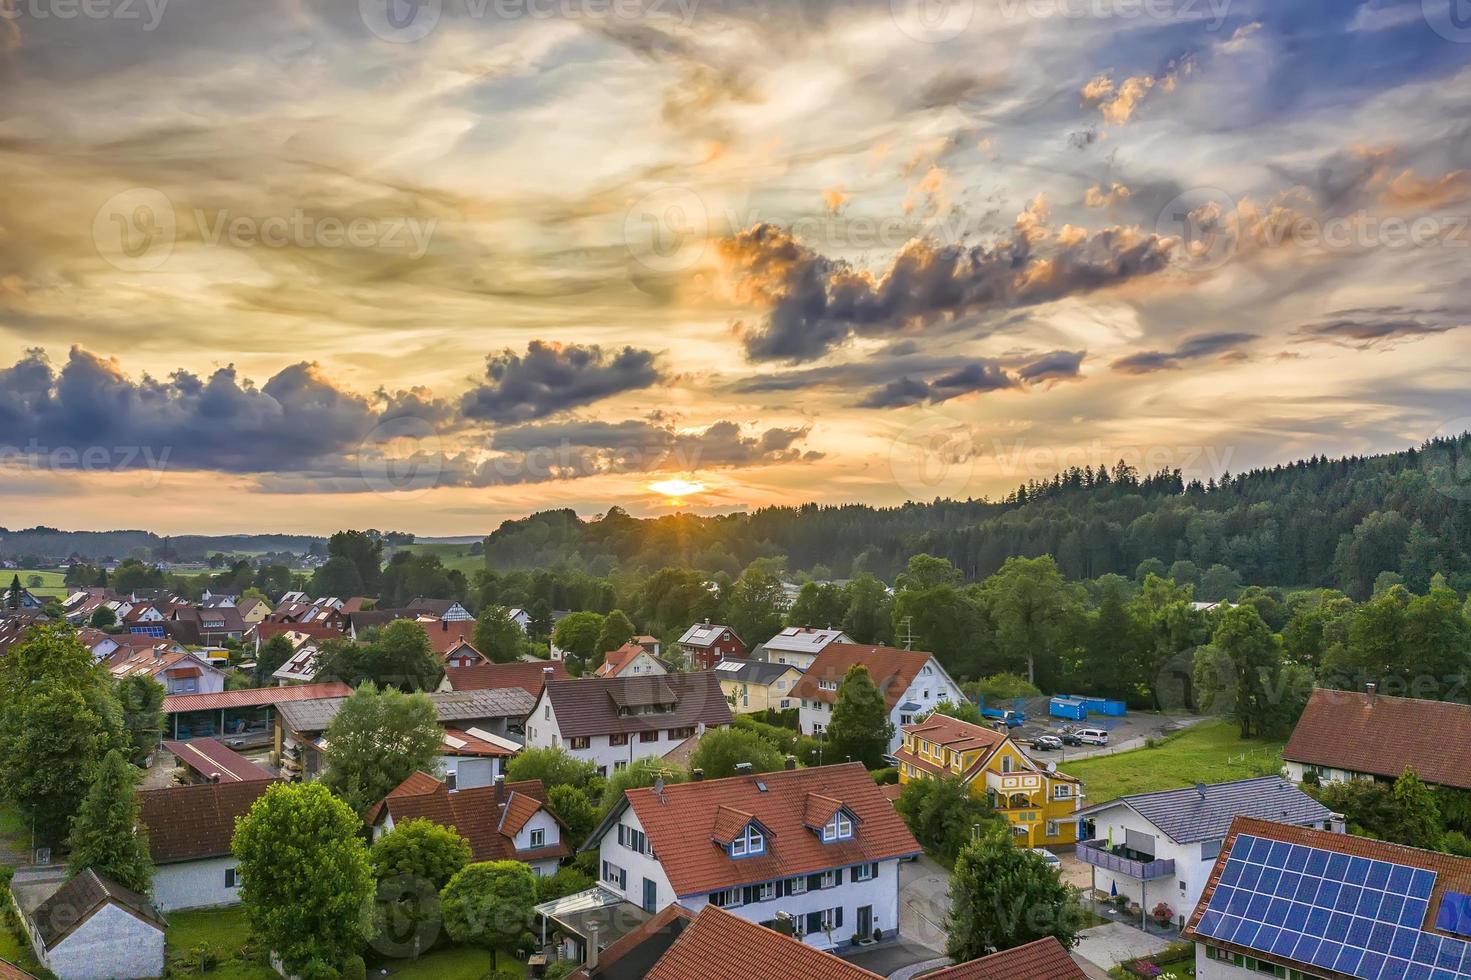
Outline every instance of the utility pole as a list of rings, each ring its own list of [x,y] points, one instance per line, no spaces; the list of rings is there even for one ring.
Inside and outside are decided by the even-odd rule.
[[[903,649],[912,651],[914,638],[912,630],[912,616],[907,616],[903,618],[904,633],[901,638],[903,642]]]

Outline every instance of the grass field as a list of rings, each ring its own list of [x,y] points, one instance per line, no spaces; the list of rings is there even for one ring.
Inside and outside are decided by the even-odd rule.
[[[1282,767],[1280,756],[1285,741],[1241,740],[1236,725],[1228,720],[1203,721],[1153,747],[1065,763],[1060,768],[1084,782],[1089,806],[1124,795],[1246,778],[1273,773]]]
[[[65,584],[65,575],[62,571],[23,569],[18,571],[8,571],[0,572],[0,590],[8,588],[12,577],[18,574],[21,584],[40,599],[54,597],[64,599],[70,591]],[[43,582],[42,586],[33,586],[29,584],[31,576],[40,576]]]
[[[168,915],[167,942],[170,954],[183,953],[202,945],[214,950],[220,959],[218,965],[205,976],[219,980],[279,980],[279,976],[267,966],[248,964],[234,955],[247,944],[249,930],[244,909],[235,908],[178,912]],[[466,947],[451,947],[434,950],[413,961],[402,960],[370,961],[370,977],[381,967],[400,980],[480,980],[491,971],[490,953],[482,949]],[[502,968],[520,972],[521,966],[514,958],[501,954],[498,963]]]
[[[483,554],[470,555],[471,542],[464,543],[439,543],[415,544],[398,547],[394,551],[406,551],[431,554],[438,556],[443,566],[448,569],[458,569],[470,577],[476,571],[485,567]]]

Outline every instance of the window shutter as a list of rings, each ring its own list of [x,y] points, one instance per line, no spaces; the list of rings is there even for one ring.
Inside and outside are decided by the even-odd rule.
[[[793,884],[791,879],[785,879],[781,881],[779,894],[783,897],[789,897],[792,893]]]
[[[744,886],[743,891],[743,904],[753,904],[756,899],[756,888],[753,886]]]
[[[835,928],[841,928],[843,924],[843,909],[841,906],[836,908],[835,913]]]
[[[839,868],[835,872],[834,882],[836,886],[841,886],[843,883],[843,869]]]
[[[871,871],[872,877],[877,878],[879,870],[879,864],[875,861],[871,866]]]
[[[820,874],[808,875],[808,887],[809,891],[813,891],[818,890],[822,887],[821,883],[822,879]]]
[[[620,846],[625,846],[625,826],[621,823],[617,825],[617,841]]]
[[[620,868],[619,875],[619,879],[620,889],[626,890],[627,884],[627,875],[626,870]]]

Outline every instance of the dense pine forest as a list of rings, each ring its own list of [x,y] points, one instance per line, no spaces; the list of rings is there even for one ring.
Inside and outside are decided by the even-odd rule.
[[[1368,598],[1381,574],[1392,576],[1421,592],[1438,572],[1460,591],[1471,589],[1471,434],[1392,454],[1334,459],[1323,457],[1186,484],[1176,471],[1141,476],[1125,466],[1075,469],[1019,488],[1002,501],[940,500],[881,509],[862,505],[779,507],[716,517],[681,515],[638,520],[617,509],[586,522],[569,510],[550,511],[502,524],[485,542],[486,564],[491,569],[535,569],[566,563],[597,574],[651,570],[671,565],[735,574],[756,558],[784,558],[787,568],[818,578],[848,578],[865,571],[889,582],[904,569],[910,556],[921,553],[947,558],[972,581],[994,574],[1010,556],[1053,555],[1066,578],[1091,579],[1110,573],[1133,576],[1146,561],[1164,571],[1182,562],[1174,578],[1195,579],[1211,574],[1223,581],[1289,587],[1335,587],[1358,599]]]

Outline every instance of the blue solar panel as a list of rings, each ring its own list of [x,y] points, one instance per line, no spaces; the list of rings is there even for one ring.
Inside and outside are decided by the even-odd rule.
[[[1366,980],[1464,980],[1471,975],[1471,942],[1422,931],[1437,877],[1433,871],[1246,835],[1239,835],[1196,930],[1203,937],[1293,960],[1314,968]],[[1452,932],[1445,922],[1471,920],[1471,897],[1453,896],[1443,903],[1437,927]]]

